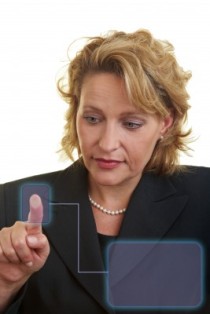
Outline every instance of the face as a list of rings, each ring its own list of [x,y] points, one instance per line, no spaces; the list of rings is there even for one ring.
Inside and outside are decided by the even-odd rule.
[[[76,124],[79,143],[82,156],[86,167],[89,172],[90,179],[96,184],[107,186],[118,186],[127,185],[136,186],[141,177],[143,170],[150,159],[156,143],[165,132],[172,122],[171,116],[161,120],[154,116],[143,113],[139,110],[129,101],[123,80],[115,75],[109,73],[89,74],[85,78],[82,88]]]

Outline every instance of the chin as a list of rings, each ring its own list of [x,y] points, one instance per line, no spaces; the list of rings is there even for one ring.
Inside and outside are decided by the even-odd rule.
[[[105,174],[103,177],[92,176],[93,180],[96,184],[107,186],[114,186],[119,184],[123,181],[121,180],[116,180],[116,176],[115,178],[106,178]]]

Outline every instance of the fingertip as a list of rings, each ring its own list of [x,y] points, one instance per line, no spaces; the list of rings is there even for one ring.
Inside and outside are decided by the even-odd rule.
[[[33,194],[30,198],[30,204],[33,208],[37,208],[41,205],[42,205],[41,199],[39,195],[35,194]]]
[[[43,208],[42,201],[39,195],[35,194],[34,194],[30,197],[29,201],[29,205],[30,209],[28,217],[28,222],[30,223],[37,224],[41,224],[43,219]]]

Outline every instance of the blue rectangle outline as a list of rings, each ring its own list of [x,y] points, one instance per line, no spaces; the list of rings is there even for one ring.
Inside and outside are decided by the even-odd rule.
[[[23,190],[24,186],[37,186],[35,185],[42,186],[47,186],[49,189],[49,210],[48,221],[41,222],[43,226],[49,224],[51,221],[51,207],[52,203],[50,201],[52,198],[52,190],[50,185],[46,183],[42,182],[43,183],[35,183],[31,182],[29,183],[25,183],[20,186],[19,203],[19,215],[20,221],[24,221],[23,218],[23,212],[22,208],[23,204],[22,200]]]
[[[134,241],[126,240],[114,240],[110,242],[107,248],[106,253],[106,265],[108,265],[108,252],[113,244],[119,243],[120,244],[127,244],[132,243],[130,244],[142,243],[140,244],[147,243],[156,243],[154,244],[162,243],[171,244],[169,243],[184,244],[195,244],[199,246],[201,254],[200,253],[201,263],[201,275],[202,273],[201,280],[201,300],[199,304],[195,306],[129,306],[120,306],[112,305],[109,300],[109,276],[106,277],[106,291],[105,293],[106,301],[109,307],[113,309],[127,310],[131,309],[132,310],[186,310],[191,309],[189,310],[194,310],[198,309],[202,307],[205,301],[204,295],[206,291],[204,281],[205,276],[206,272],[206,267],[204,259],[205,255],[205,250],[201,242],[196,239],[196,240],[191,239],[187,240],[186,239],[182,240],[169,240],[152,239],[154,240],[148,239],[150,240],[132,240]],[[107,272],[109,275],[109,271],[107,268]]]

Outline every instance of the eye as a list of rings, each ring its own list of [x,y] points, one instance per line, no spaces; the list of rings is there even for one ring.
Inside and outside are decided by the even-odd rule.
[[[126,128],[131,129],[136,129],[141,127],[142,125],[143,127],[143,122],[131,121],[126,121],[124,122],[123,123],[123,124]]]
[[[90,124],[96,124],[100,122],[100,118],[95,116],[89,115],[85,115],[83,118]]]

